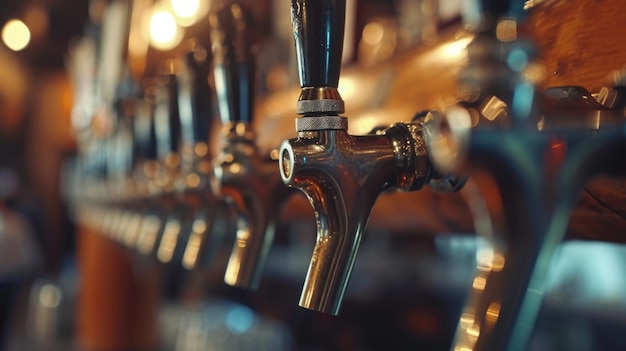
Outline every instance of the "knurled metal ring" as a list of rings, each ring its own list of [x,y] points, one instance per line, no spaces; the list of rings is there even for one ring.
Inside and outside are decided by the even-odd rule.
[[[300,114],[325,113],[345,113],[345,105],[343,100],[320,99],[318,100],[301,100],[297,101],[297,113]]]
[[[311,131],[324,130],[347,130],[348,126],[348,121],[346,117],[340,116],[314,116],[310,117],[302,117],[296,118],[296,131],[299,132]]]

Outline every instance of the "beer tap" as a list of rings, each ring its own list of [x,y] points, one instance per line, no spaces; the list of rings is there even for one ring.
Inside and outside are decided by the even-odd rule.
[[[156,178],[160,168],[156,122],[154,117],[155,109],[157,84],[154,79],[149,79],[144,83],[143,97],[137,101],[135,117],[133,121],[134,127],[134,141],[136,145],[137,158],[133,168],[133,182],[141,203],[138,207],[142,217],[141,224],[133,247],[141,254],[146,255],[153,253],[158,242],[158,236],[162,228],[161,205],[158,198],[160,192],[157,183]]]
[[[261,153],[256,145],[254,131],[252,126],[255,82],[255,65],[251,37],[250,14],[241,4],[232,3],[214,10],[209,16],[214,66],[214,77],[222,128],[221,134],[222,138],[221,150],[214,162],[214,188],[216,193],[231,200],[235,209],[236,240],[228,262],[224,280],[229,285],[254,289],[258,287],[260,279],[273,238],[278,208],[288,193],[288,189],[282,183],[276,171],[276,161]]]
[[[151,102],[141,96],[137,92],[120,100],[119,109],[122,118],[121,127],[127,131],[125,138],[126,146],[120,150],[127,158],[125,164],[124,188],[120,191],[121,205],[124,211],[117,235],[118,240],[130,248],[136,249],[142,230],[148,230],[149,225],[144,229],[142,229],[143,221],[146,217],[146,212],[150,207],[148,185],[152,178],[150,171],[156,168],[150,166],[156,163],[156,140],[153,119],[151,115]]]
[[[124,110],[122,101],[118,100],[116,111],[117,116],[115,129],[112,135],[108,139],[108,171],[109,171],[107,183],[110,197],[107,202],[110,209],[115,213],[108,234],[116,241],[123,242],[131,236],[126,235],[131,219],[132,198],[134,191],[132,185],[128,180],[132,170],[133,144],[131,125],[128,116]]]
[[[206,71],[202,66],[209,63],[205,54],[201,62],[194,62],[193,56],[185,62],[176,59],[166,61],[165,70],[161,77],[165,79],[161,92],[161,101],[157,100],[155,115],[157,126],[157,135],[162,135],[164,152],[161,184],[163,192],[162,199],[166,218],[156,253],[157,259],[163,263],[173,263],[177,265],[187,262],[186,266],[192,269],[199,250],[195,250],[195,257],[192,261],[190,254],[184,259],[190,234],[197,243],[197,237],[207,237],[207,225],[208,203],[218,204],[210,193],[200,194],[201,185],[208,183],[206,175],[210,168],[205,158],[208,152],[206,141],[210,106],[200,105],[199,100],[209,101],[202,93],[207,93],[208,88],[194,91],[197,86],[194,80],[203,81]],[[197,129],[206,127],[206,132]],[[197,136],[204,137],[203,142]],[[169,124],[163,123],[167,120]]]
[[[299,303],[303,307],[333,314],[338,314],[356,256],[359,244],[371,210],[380,193],[393,189],[404,191],[416,190],[439,176],[431,166],[422,133],[421,120],[405,123],[398,123],[369,135],[353,136],[348,133],[348,119],[341,115],[344,111],[344,103],[337,89],[339,80],[345,11],[345,0],[292,0],[292,18],[300,78],[301,92],[297,105],[296,130],[299,134],[298,138],[283,141],[280,149],[279,170],[284,183],[305,193],[314,209],[317,226],[317,239]]]
[[[173,256],[173,252],[180,230],[180,222],[174,210],[178,204],[174,195],[176,178],[180,168],[180,157],[178,153],[180,142],[180,122],[178,111],[173,62],[168,61],[161,68],[160,74],[156,77],[154,83],[147,87],[146,93],[152,101],[153,106],[152,110],[156,145],[157,162],[151,163],[153,169],[147,170],[150,174],[148,187],[151,199],[154,203],[154,207],[150,207],[148,221],[154,224],[147,227],[152,229],[141,234],[138,243],[138,250],[144,254],[154,254],[161,262],[169,262]]]
[[[181,168],[177,188],[181,201],[189,204],[193,215],[187,219],[183,234],[179,243],[181,252],[181,265],[188,269],[207,266],[219,246],[223,237],[230,228],[231,206],[224,200],[216,196],[210,187],[212,172],[208,142],[213,124],[213,110],[210,97],[211,93],[208,80],[211,63],[209,52],[195,40],[192,40],[191,50],[185,54],[184,59],[176,73],[178,100],[182,136],[181,155]]]
[[[617,175],[624,172],[623,154],[626,149],[626,128],[620,111],[610,111],[594,101],[591,95],[582,93],[577,89],[548,90],[543,96],[536,89],[537,66],[534,59],[535,51],[530,42],[518,37],[517,27],[522,18],[523,1],[507,2],[485,1],[480,4],[485,12],[474,41],[468,47],[469,63],[460,76],[461,91],[467,92],[462,103],[441,114],[431,114],[425,123],[428,147],[433,161],[439,169],[471,175],[466,188],[478,234],[485,238],[486,244],[477,251],[477,269],[467,301],[460,315],[453,350],[526,350],[542,302],[548,270],[556,249],[566,233],[569,217],[578,192],[591,177],[601,174]]]

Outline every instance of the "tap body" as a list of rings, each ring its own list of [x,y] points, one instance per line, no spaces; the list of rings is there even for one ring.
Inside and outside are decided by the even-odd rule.
[[[400,123],[388,128],[379,135],[351,136],[346,130],[325,130],[301,132],[299,138],[285,141],[281,147],[280,170],[285,183],[304,192],[314,209],[317,228],[316,243],[300,300],[300,306],[333,314],[338,314],[341,303],[356,256],[357,250],[371,210],[379,194],[390,189],[397,189],[406,191],[419,189],[433,176],[421,134],[421,124],[417,123]]]

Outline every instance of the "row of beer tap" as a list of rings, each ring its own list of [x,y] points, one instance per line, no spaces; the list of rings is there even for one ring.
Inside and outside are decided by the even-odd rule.
[[[453,350],[524,350],[540,309],[550,259],[566,233],[568,217],[582,184],[597,174],[622,175],[626,165],[623,158],[626,141],[623,105],[618,101],[623,89],[617,81],[599,96],[574,87],[537,92],[536,53],[532,43],[518,36],[516,29],[524,16],[523,1],[485,1],[478,3],[481,15],[467,52],[469,60],[459,79],[461,101],[445,110],[418,112],[413,120],[377,128],[367,135],[350,135],[339,88],[345,7],[344,0],[291,0],[293,31],[302,91],[297,102],[296,137],[282,142],[271,154],[262,154],[256,144],[253,123],[255,63],[249,14],[241,3],[229,3],[209,12],[210,48],[197,44],[183,57],[165,62],[157,75],[115,102],[115,130],[108,138],[89,140],[81,155],[72,198],[77,221],[144,255],[152,256],[162,263],[181,266],[188,270],[205,270],[226,234],[237,233],[223,280],[229,285],[255,289],[260,283],[273,238],[278,210],[295,188],[303,192],[313,207],[317,228],[317,240],[299,302],[302,307],[338,315],[368,217],[379,195],[389,190],[416,191],[425,186],[444,191],[462,190],[468,195],[477,233],[489,243],[477,253],[477,271],[459,319]],[[211,138],[217,135],[221,138],[216,152],[211,151]],[[214,100],[218,104],[219,123],[212,120]],[[219,132],[210,129],[219,124]]]

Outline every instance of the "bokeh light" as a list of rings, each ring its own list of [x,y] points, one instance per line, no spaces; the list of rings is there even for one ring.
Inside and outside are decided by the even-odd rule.
[[[173,16],[170,12],[162,10],[153,12],[149,24],[150,44],[155,48],[161,50],[168,50],[172,49],[179,44],[182,38],[182,31],[178,26]]]
[[[14,51],[20,51],[24,49],[29,43],[31,38],[31,34],[29,28],[21,20],[13,19],[8,21],[5,25],[2,30],[2,39],[6,46],[10,49]]]

